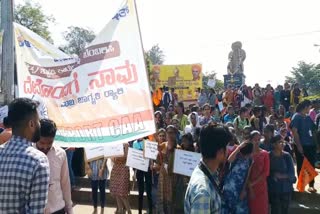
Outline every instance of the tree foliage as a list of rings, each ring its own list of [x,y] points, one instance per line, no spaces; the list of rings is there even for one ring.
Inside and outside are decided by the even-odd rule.
[[[289,83],[299,83],[300,87],[305,88],[309,93],[314,94],[315,94],[320,92],[320,64],[316,65],[317,64],[308,63],[301,61],[300,61],[297,66],[292,68],[291,72],[291,76],[287,76],[286,79]]]
[[[45,15],[40,4],[36,3],[32,3],[28,1],[24,4],[18,4],[15,9],[14,16],[14,18],[15,22],[20,24],[31,30],[50,42],[53,43],[48,27],[49,23],[54,23],[55,21],[54,17],[50,15]]]
[[[149,51],[146,52],[147,57],[151,62],[154,65],[162,65],[164,62],[165,56],[163,50],[162,51],[158,44],[157,44],[153,46],[152,47]]]
[[[208,89],[210,88],[207,84],[210,78],[211,79],[215,79],[216,83],[214,89],[217,91],[222,90],[224,87],[223,81],[216,78],[216,74],[217,75],[215,71],[212,71],[208,74],[204,74],[202,77],[202,81],[203,87],[204,89]]]
[[[67,41],[67,45],[60,48],[64,51],[69,54],[75,54],[79,56],[80,54],[85,48],[88,44],[94,40],[95,36],[94,32],[91,30],[79,27],[73,26],[68,27],[68,30],[63,33],[64,39]]]

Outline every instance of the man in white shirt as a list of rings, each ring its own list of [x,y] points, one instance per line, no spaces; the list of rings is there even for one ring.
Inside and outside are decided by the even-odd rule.
[[[36,148],[46,154],[49,161],[50,171],[49,189],[48,196],[48,201],[45,208],[45,214],[73,214],[72,206],[71,193],[71,188],[69,176],[68,164],[66,155],[65,151],[61,148],[53,145],[53,144],[57,129],[56,125],[53,120],[45,119],[40,120],[41,126],[41,135],[40,139],[36,144]]]

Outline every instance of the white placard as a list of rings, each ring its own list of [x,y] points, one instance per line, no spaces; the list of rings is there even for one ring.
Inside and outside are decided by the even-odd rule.
[[[128,151],[126,166],[131,167],[135,169],[136,169],[147,172],[149,167],[149,159],[144,158],[143,153],[143,151],[138,150],[131,148],[129,148]]]
[[[123,144],[111,144],[113,145],[108,145],[104,146],[104,156],[107,157],[120,157],[124,156],[124,148]]]
[[[104,157],[104,148],[103,146],[99,146],[97,147],[84,147],[85,152],[87,161],[91,161],[99,159]]]
[[[158,143],[156,142],[154,142],[146,140],[144,143],[144,157],[147,158],[155,160],[157,159],[158,151]]]
[[[209,88],[214,88],[216,84],[216,80],[214,79],[209,79],[207,83],[207,86],[211,87]]]
[[[224,108],[223,103],[221,102],[218,103],[219,111],[221,112]]]
[[[183,175],[187,176],[191,176],[192,173],[195,168],[199,163],[201,158],[201,154],[199,153],[191,152],[177,149],[175,150],[174,163],[174,167],[173,171],[174,173]]]

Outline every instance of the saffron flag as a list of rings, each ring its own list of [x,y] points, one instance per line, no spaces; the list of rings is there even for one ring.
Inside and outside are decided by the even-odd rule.
[[[300,171],[298,179],[297,188],[299,192],[304,192],[305,188],[306,185],[315,178],[318,174],[315,170],[314,168],[307,159],[308,158],[304,158],[301,170]]]
[[[41,104],[41,116],[53,119],[57,124],[58,128],[56,143],[62,146],[71,147],[98,146],[107,143],[123,143],[155,133],[155,129],[152,102],[144,58],[137,13],[134,0],[127,0],[118,6],[117,12],[105,27],[88,47],[77,57],[71,57],[26,28],[18,24],[14,24],[18,80],[18,97],[27,97],[38,100]]]

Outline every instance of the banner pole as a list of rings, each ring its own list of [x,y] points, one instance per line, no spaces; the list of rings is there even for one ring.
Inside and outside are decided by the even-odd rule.
[[[2,54],[1,77],[1,91],[4,95],[4,103],[9,104],[14,98],[14,44],[13,21],[13,0],[1,0],[1,28],[3,31]]]
[[[139,33],[141,46],[142,48],[143,59],[144,59],[145,70],[147,77],[148,87],[150,95],[151,93],[150,89],[149,74],[146,68],[146,60],[144,56],[144,50],[141,31],[140,25],[138,12],[136,2],[136,0],[133,0],[134,2],[135,11],[137,22]],[[150,98],[149,103],[151,106],[154,113],[154,108],[152,100]],[[152,118],[155,122],[154,114],[152,114]],[[151,97],[152,99],[152,96]]]

